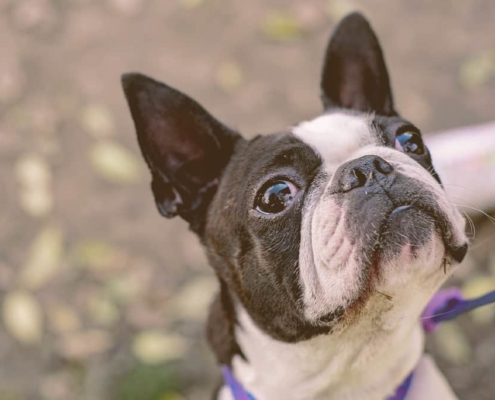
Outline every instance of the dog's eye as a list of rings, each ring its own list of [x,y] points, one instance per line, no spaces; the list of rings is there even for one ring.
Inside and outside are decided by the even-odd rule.
[[[255,208],[262,213],[269,214],[275,214],[284,210],[293,201],[294,197],[298,190],[291,182],[279,180],[277,181],[273,181],[263,187],[256,197]]]
[[[404,132],[396,135],[395,145],[396,149],[405,153],[410,153],[418,155],[422,155],[425,150],[423,142],[419,133],[415,132]]]

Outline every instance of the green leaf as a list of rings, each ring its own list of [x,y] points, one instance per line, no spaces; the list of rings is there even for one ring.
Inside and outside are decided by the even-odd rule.
[[[180,0],[180,5],[185,8],[191,10],[196,9],[203,5],[205,1],[206,0]]]
[[[97,269],[109,263],[117,255],[117,250],[111,245],[105,241],[97,239],[88,239],[78,243],[72,251],[72,258],[74,263],[78,266],[86,267],[90,269]]]
[[[63,253],[63,237],[62,232],[58,227],[50,226],[43,229],[34,240],[29,251],[27,260],[20,274],[20,282],[30,289],[36,289],[48,283],[58,272],[61,266],[61,260]]]
[[[213,277],[201,277],[193,280],[180,289],[180,291],[172,298],[168,302],[168,309],[171,314],[178,318],[184,319],[201,320],[207,314],[210,303],[214,293],[217,290],[218,284]]]
[[[134,155],[117,143],[108,141],[103,141],[95,144],[91,150],[90,157],[91,164],[97,173],[103,178],[113,183],[126,184],[133,183],[139,180],[141,173],[140,163],[135,159]]]
[[[461,66],[459,73],[459,80],[461,85],[468,90],[475,90],[487,83],[489,79],[495,75],[495,52],[491,51],[486,51],[475,55],[465,61]]]
[[[466,337],[458,325],[453,322],[441,324],[435,333],[434,338],[436,348],[443,358],[455,365],[466,365],[472,358],[472,349]]]
[[[175,335],[169,335],[156,331],[146,331],[141,333],[135,338],[132,349],[134,354],[138,360],[145,364],[156,365],[171,360],[179,358],[184,355],[187,348],[187,342],[179,336]]]
[[[278,11],[269,13],[265,18],[262,26],[264,32],[269,38],[280,41],[286,41],[294,39],[301,36],[303,32],[303,28],[300,22],[293,16],[284,12]]]
[[[353,1],[349,0],[331,0],[328,2],[327,13],[329,18],[332,22],[337,23],[343,18],[347,15],[356,10],[356,5]]]
[[[226,62],[221,64],[217,71],[216,80],[219,86],[226,92],[230,92],[236,89],[242,85],[244,80],[242,68],[236,63],[234,62]]]
[[[471,278],[466,282],[462,288],[462,292],[466,298],[473,298],[478,297],[495,290],[495,282],[490,276],[479,276],[477,277]],[[495,319],[495,307],[486,306],[471,311],[469,314],[475,324],[480,325],[490,325]]]

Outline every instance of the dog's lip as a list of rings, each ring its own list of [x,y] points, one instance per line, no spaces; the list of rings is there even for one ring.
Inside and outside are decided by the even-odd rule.
[[[452,259],[458,263],[462,262],[468,250],[468,243],[456,244],[452,243],[452,236],[449,231],[450,231],[449,227],[450,223],[445,215],[439,209],[435,209],[430,206],[426,206],[421,204],[415,204],[405,203],[399,205],[394,208],[388,217],[389,219],[396,215],[411,209],[426,213],[428,215],[435,221],[435,224],[440,225],[439,230],[446,251],[452,258]]]

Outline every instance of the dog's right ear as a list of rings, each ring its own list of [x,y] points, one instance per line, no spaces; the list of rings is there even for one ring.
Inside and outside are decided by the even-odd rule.
[[[220,176],[233,153],[235,144],[242,137],[218,121],[194,100],[182,93],[166,85],[141,74],[131,73],[122,75],[122,84],[136,128],[140,148],[152,174],[152,189],[159,212],[164,216],[170,218],[178,214],[189,222],[193,230],[204,217],[208,205],[216,190]]]
[[[330,40],[326,51],[321,81],[321,97],[326,110],[335,107],[352,109],[367,112],[374,112],[380,115],[389,116],[397,115],[394,106],[389,77],[384,58],[378,39],[368,21],[359,13],[352,13],[343,19],[336,28]]]

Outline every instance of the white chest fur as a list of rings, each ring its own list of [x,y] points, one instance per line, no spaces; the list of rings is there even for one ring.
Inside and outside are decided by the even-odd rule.
[[[382,400],[395,389],[395,388],[418,362],[423,350],[423,334],[419,324],[388,332],[377,328],[372,318],[361,318],[359,323],[341,332],[316,337],[310,340],[294,344],[283,343],[273,339],[258,329],[244,310],[239,308],[239,321],[242,328],[236,329],[236,337],[249,362],[249,364],[237,356],[233,363],[233,373],[247,390],[254,395],[257,400],[306,400],[357,399]]]
[[[311,340],[295,344],[282,343],[271,338],[259,330],[244,310],[239,308],[239,321],[242,327],[236,330],[237,339],[249,362],[237,357],[233,360],[233,373],[245,388],[258,400],[383,400],[391,394],[409,372],[414,368],[415,374],[407,400],[456,400],[455,395],[429,355],[423,355],[423,332],[419,323],[413,327],[388,333],[378,329],[375,335],[370,335],[370,329],[374,329],[372,321],[363,318],[361,323],[348,330],[325,336],[319,336]],[[224,387],[219,394],[219,400],[234,400],[228,388]]]

